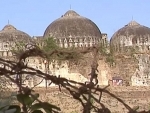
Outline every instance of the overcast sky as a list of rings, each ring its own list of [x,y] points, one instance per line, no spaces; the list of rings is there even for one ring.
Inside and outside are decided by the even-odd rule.
[[[31,36],[42,36],[47,26],[56,19],[60,17],[67,11],[70,9],[70,5],[71,5],[71,9],[76,11],[79,14],[90,19],[94,22],[96,23],[99,28],[103,33],[107,33],[109,38],[119,29],[130,22],[132,19],[143,25],[150,27],[150,0],[1,0],[0,3],[0,29],[1,29],[6,25],[8,24],[9,19],[9,23],[16,27],[18,29],[27,33]]]

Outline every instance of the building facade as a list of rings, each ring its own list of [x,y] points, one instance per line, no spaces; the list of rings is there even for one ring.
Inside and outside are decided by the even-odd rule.
[[[33,43],[35,43],[40,46],[43,46],[44,42],[44,40],[50,37],[54,38],[56,42],[60,47],[65,48],[75,47],[76,48],[83,48],[96,46],[100,44],[105,45],[103,46],[107,45],[108,41],[107,34],[105,33],[101,33],[100,29],[97,26],[93,21],[87,18],[80,15],[74,11],[73,10],[69,10],[63,15],[49,24],[44,33],[43,36],[34,36],[32,39],[28,34],[16,29],[15,27],[9,24],[4,27],[0,32],[0,57],[3,58],[10,60],[14,59],[15,61],[15,57],[12,52],[14,48],[18,48],[17,42],[22,43],[22,41],[25,45],[24,49],[26,49],[27,45],[29,45]],[[150,50],[150,28],[149,28],[145,26],[141,25],[135,21],[131,21],[126,25],[122,28],[117,31],[111,38],[110,43],[110,49],[111,49],[117,54],[124,54],[132,52],[146,52]],[[38,57],[31,57],[27,59],[28,65],[29,66],[50,74],[67,78],[71,80],[75,80],[77,81],[84,82],[88,80],[86,77],[77,72],[70,72],[70,70],[67,62],[63,62],[60,66],[57,61],[52,62],[48,65],[45,60]],[[141,85],[145,85],[145,86],[149,85],[149,78],[150,73],[148,70],[149,65],[145,64],[145,62],[149,62],[149,57],[145,56],[138,59],[139,61],[139,66],[138,68],[131,78],[132,84],[134,86]],[[40,79],[38,78],[31,77],[29,76],[27,81],[24,81],[31,86],[35,86],[33,85],[40,81]],[[39,87],[42,87],[46,85],[46,81],[42,81],[39,85]],[[145,70],[149,74],[145,75]],[[145,60],[140,60],[143,59]],[[122,85],[122,80],[121,83]]]

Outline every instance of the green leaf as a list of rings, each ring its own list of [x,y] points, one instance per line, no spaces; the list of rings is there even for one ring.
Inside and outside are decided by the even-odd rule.
[[[33,100],[30,96],[29,98],[29,95],[23,94],[18,94],[17,97],[17,99],[20,103],[28,105],[28,106],[32,104]]]
[[[16,111],[16,109],[14,108],[12,109],[10,109],[3,112],[5,113],[15,113]]]
[[[5,100],[1,100],[0,103],[0,111],[5,111],[9,108],[10,102],[10,100],[8,99],[3,99]]]
[[[35,103],[37,104],[32,105],[30,109],[33,110],[31,111],[37,110],[43,107],[41,105],[40,103]]]
[[[31,113],[44,113],[40,110],[35,110]]]
[[[43,108],[46,112],[47,113],[51,113],[53,108],[54,109],[61,111],[60,108],[54,105],[50,104],[46,102],[42,102],[44,103],[37,103],[31,106],[31,111],[37,110]]]
[[[33,111],[36,110],[41,109],[41,108],[45,110],[47,113],[52,112],[52,108],[45,105],[46,104],[41,103],[37,103],[33,105],[32,105],[30,109]]]
[[[37,93],[33,95],[33,98],[36,100],[39,96],[39,94]]]
[[[9,105],[10,101],[9,99],[5,99],[5,100],[0,101],[0,109]]]
[[[62,110],[58,107],[49,103],[45,102],[43,102],[43,104],[44,108],[51,109],[55,109],[60,111]]]
[[[37,100],[38,96],[39,98],[39,94],[37,93],[35,94],[30,97],[29,96],[30,100],[28,104],[28,106],[31,106],[34,101]]]
[[[51,110],[45,109],[44,109],[46,113],[52,113],[52,108]]]
[[[15,107],[16,111],[13,113],[20,113],[21,111],[21,110],[20,106],[16,105],[13,105],[9,106],[9,109],[14,109]]]
[[[9,107],[9,105],[7,105],[5,106],[0,108],[0,111],[4,111],[8,109]]]

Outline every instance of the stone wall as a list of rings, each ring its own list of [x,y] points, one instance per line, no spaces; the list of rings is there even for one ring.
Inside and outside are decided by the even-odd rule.
[[[106,57],[104,56],[100,56],[98,62],[98,75],[99,85],[108,85],[109,83],[112,79],[112,77],[118,77],[118,76],[123,79],[124,86],[125,85],[132,85],[131,81],[131,77],[133,76],[136,71],[136,68],[137,70],[139,66],[138,64],[138,60],[134,57],[130,55],[131,56],[123,55],[118,55],[114,56],[114,61],[113,65],[110,65],[110,62],[106,62]],[[79,64],[75,65],[74,64],[69,67],[71,71],[73,71],[75,70],[83,75],[83,76],[88,77],[88,75],[91,71],[92,57],[92,55],[90,54],[88,54],[88,58],[87,59],[85,58],[83,62],[82,60]]]
[[[114,61],[113,65],[110,65],[110,62],[106,62],[106,57],[100,57],[98,61],[98,73],[99,85],[108,85],[114,76],[115,77],[120,77],[123,81],[123,85],[128,86],[149,86],[150,82],[150,73],[149,69],[150,65],[150,55],[148,54],[144,54],[140,53],[138,54],[132,54],[124,55],[126,54],[115,55],[114,57]],[[85,56],[84,60],[80,61],[79,63],[70,65],[69,67],[69,71],[72,72],[80,73],[82,75],[87,78],[89,74],[91,71],[92,58],[92,54],[89,54]]]
[[[139,54],[125,55],[121,55],[115,56],[115,65],[109,68],[106,68],[107,71],[109,71],[109,76],[111,77],[118,76],[122,78],[123,80],[124,85],[127,86],[127,85],[134,86],[149,86],[150,84],[150,69],[149,71],[150,63],[150,55],[146,53],[142,54],[143,53],[137,53]]]
[[[131,56],[123,55],[117,55],[114,57],[115,63],[116,64],[112,66],[108,69],[110,70],[109,73],[110,75],[108,76],[115,77],[119,77],[123,79],[123,85],[132,85],[131,81],[131,77],[133,76],[135,72],[138,67],[138,63],[137,59],[130,55]]]
[[[111,66],[109,62],[106,63],[106,57],[100,57],[98,61],[98,75],[99,85],[106,85],[111,84],[113,77],[120,77],[123,81],[123,85],[126,86],[149,86],[150,84],[150,73],[149,69],[150,65],[150,55],[148,54],[135,54],[131,55],[118,55],[114,56],[114,62]],[[65,61],[61,64],[55,63],[53,64],[52,62],[49,66],[49,70],[48,71],[46,65],[41,61],[43,63],[39,63],[40,59],[37,58],[33,59],[35,58],[30,59],[29,67],[30,66],[40,70],[46,73],[48,73],[57,76],[64,77],[70,80],[74,80],[78,82],[84,82],[88,81],[89,75],[91,71],[91,66],[93,58],[92,53],[90,53],[85,56],[84,55],[84,60],[78,61],[76,65],[75,63],[77,62],[70,63]],[[33,77],[29,80],[32,82],[31,85],[32,86],[34,85],[34,81],[36,83],[41,80],[40,79],[35,77]],[[45,87],[46,82],[44,81],[38,86],[43,87]]]

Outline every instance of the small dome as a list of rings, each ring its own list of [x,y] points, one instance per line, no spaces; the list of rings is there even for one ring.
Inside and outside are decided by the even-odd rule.
[[[15,30],[17,29],[13,26],[9,24],[5,26],[2,30],[6,31],[9,30]]]
[[[46,29],[44,33],[44,37],[47,37],[52,36],[56,38],[62,38],[73,37],[71,38],[78,37],[87,37],[85,36],[101,38],[101,33],[99,29],[96,24],[89,19],[86,18],[81,16],[74,11],[72,10],[70,10],[68,11],[58,19],[51,23]]]
[[[132,21],[130,22],[125,26],[140,26],[140,24],[135,21]]]
[[[70,10],[66,12],[63,16],[64,17],[69,17],[80,16],[80,15],[75,12],[76,11]]]
[[[127,46],[125,47],[130,46],[134,46],[143,45],[147,43],[149,43],[150,45],[150,42],[147,41],[150,41],[150,28],[149,28],[145,26],[141,25],[135,21],[132,21],[130,22],[122,28],[120,29],[115,33],[114,34],[111,39],[110,41],[111,45],[112,46],[116,47],[123,46],[121,47],[125,46],[123,47]]]
[[[139,37],[140,35],[144,36],[142,35],[150,34],[150,28],[149,28],[145,26],[141,25],[135,21],[132,21],[130,22],[122,28],[117,31],[112,37],[111,39],[113,40],[113,39],[117,38],[117,39],[122,36],[126,36],[133,35],[135,37]]]
[[[30,40],[31,38],[29,35],[23,32],[18,30],[13,26],[9,24],[5,26],[0,32],[0,41],[25,41],[26,42]]]

